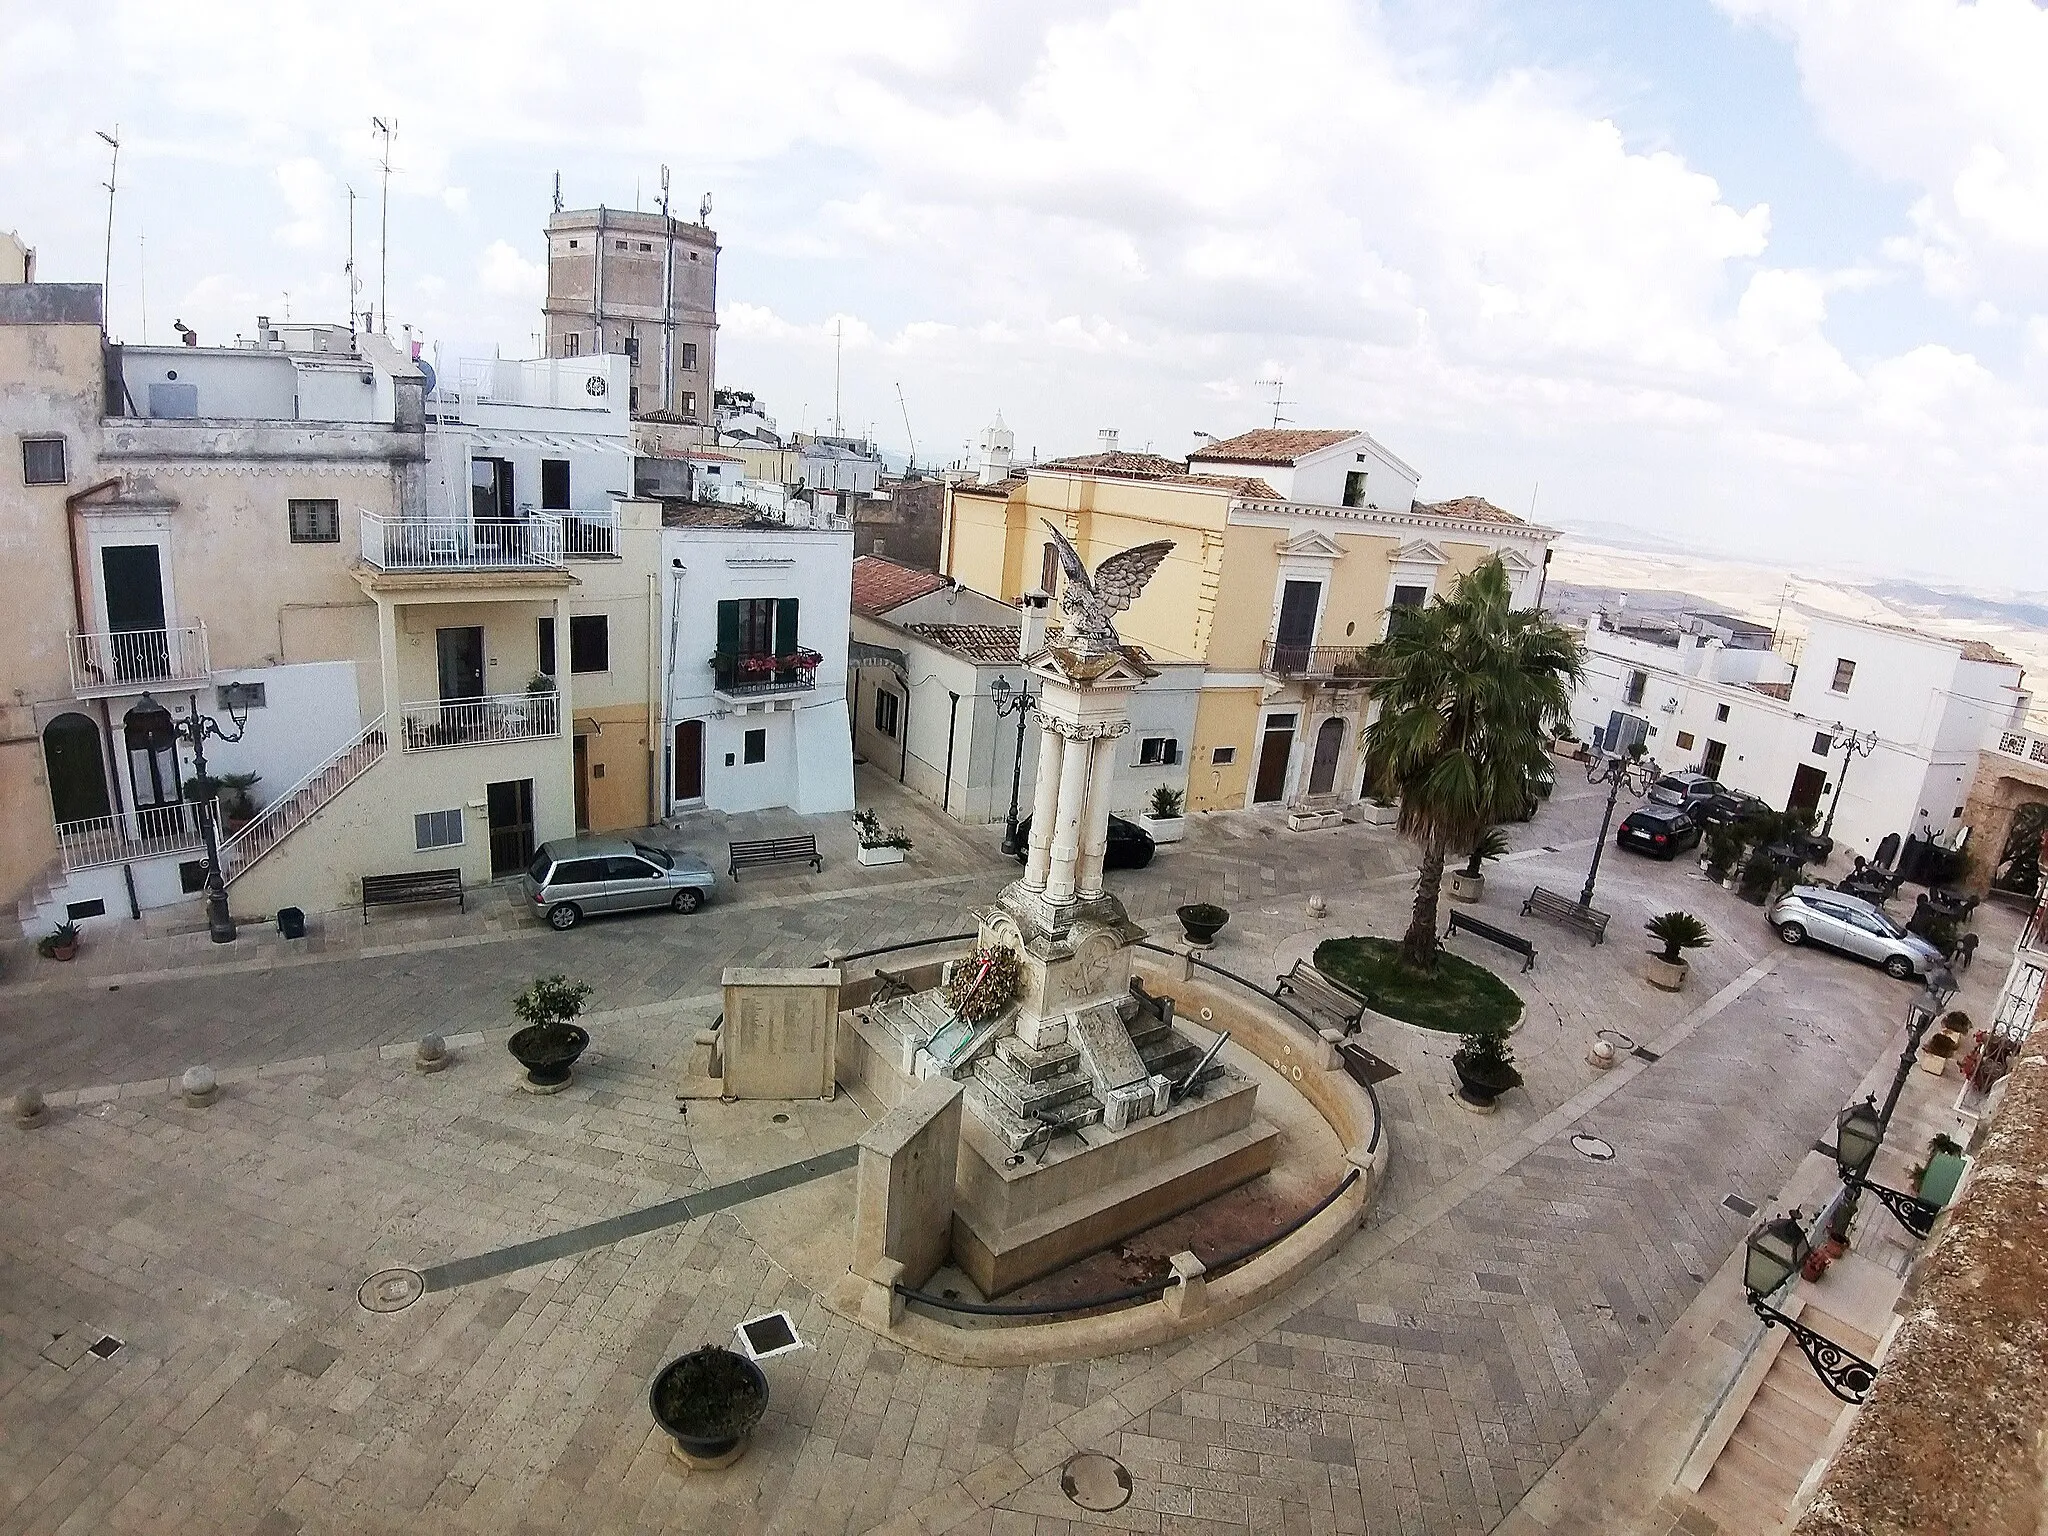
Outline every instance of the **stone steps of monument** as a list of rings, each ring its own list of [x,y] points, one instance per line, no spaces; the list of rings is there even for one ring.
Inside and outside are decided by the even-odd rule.
[[[974,1076],[1016,1114],[1030,1120],[1036,1111],[1049,1111],[1091,1092],[1092,1084],[1085,1075],[1077,1071],[1040,1079],[1029,1079],[1010,1063],[998,1057],[987,1057],[975,1063]]]
[[[963,1086],[963,1097],[967,1106],[1014,1152],[1021,1152],[1042,1137],[1048,1122],[1060,1129],[1073,1129],[1098,1122],[1102,1113],[1099,1102],[1091,1098],[1075,1098],[1045,1111],[1043,1120],[1018,1114],[1012,1109],[977,1075],[966,1080]]]
[[[952,1019],[950,1009],[932,993],[916,993],[876,1005],[871,1010],[870,1017],[901,1039],[924,1045]]]
[[[1075,1047],[1066,1043],[1043,1049],[1033,1048],[1013,1035],[997,1040],[995,1052],[1026,1077],[1035,1080],[1051,1077],[1078,1069],[1079,1054]]]
[[[1190,1070],[1201,1057],[1201,1049],[1176,1034],[1140,1044],[1140,1056],[1150,1074],[1165,1076],[1176,1081]]]

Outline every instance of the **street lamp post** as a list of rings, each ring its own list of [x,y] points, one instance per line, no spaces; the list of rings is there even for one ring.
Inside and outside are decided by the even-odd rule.
[[[1903,1227],[1916,1238],[1924,1239],[1930,1232],[1941,1208],[1914,1196],[1879,1184],[1868,1178],[1868,1171],[1883,1140],[1884,1130],[1873,1095],[1860,1104],[1849,1107],[1838,1116],[1835,1158],[1840,1176],[1852,1197],[1865,1191],[1876,1195]]]
[[[231,915],[221,863],[217,821],[218,796],[210,795],[197,806],[206,854],[205,894],[207,903],[209,936],[214,944],[235,942],[238,933]],[[189,701],[184,718],[172,717],[174,731],[191,744],[196,775],[203,787],[211,785],[203,744],[209,735],[229,744],[240,741],[246,727],[247,707],[239,684],[227,684],[221,690],[234,730],[232,735],[222,729],[216,717],[199,712],[196,695]],[[156,702],[145,694],[140,704],[154,706]]]
[[[1014,857],[1018,850],[1018,818],[1022,755],[1024,748],[1027,714],[1038,698],[1028,690],[1028,681],[1022,689],[1014,688],[1005,677],[998,676],[991,685],[991,696],[1000,717],[1014,714],[1017,718],[1015,751],[1013,761],[1012,787],[1002,851],[1006,855]]]
[[[1626,754],[1603,754],[1587,768],[1588,783],[1605,783],[1610,787],[1588,874],[1579,901],[1580,907],[1590,907],[1613,813],[1621,790],[1626,786],[1632,794],[1642,794],[1658,776],[1657,764],[1645,756],[1640,742]]]
[[[1746,1242],[1744,1284],[1748,1302],[1768,1327],[1783,1326],[1798,1344],[1829,1391],[1844,1402],[1862,1404],[1877,1373],[1877,1367],[1771,1305],[1767,1300],[1803,1265],[1811,1248],[1796,1208],[1787,1215],[1759,1225]]]
[[[1846,748],[1844,764],[1838,774],[1834,796],[1820,834],[1822,838],[1830,838],[1842,796],[1848,770],[1856,757],[1872,755],[1878,744],[1876,731],[1865,732],[1847,731],[1839,720],[1831,728],[1833,740],[1832,745]]]
[[[1882,1108],[1866,1124],[1858,1106],[1838,1118],[1837,1162],[1848,1187],[1844,1198],[1838,1203],[1829,1231],[1839,1240],[1844,1241],[1857,1210],[1860,1191],[1867,1185],[1861,1176],[1867,1169],[1888,1128],[1909,1073],[1913,1070],[1923,1038],[1958,989],[1953,974],[1942,967],[1929,975],[1921,995],[1909,1006],[1907,1038],[1895,1075]],[[1843,1124],[1853,1115],[1858,1117],[1850,1127],[1852,1145],[1845,1149],[1841,1140]],[[1886,1198],[1886,1204],[1909,1230],[1915,1230],[1910,1219]],[[1855,1167],[1858,1177],[1850,1179],[1849,1168]],[[1869,1139],[1867,1154],[1859,1138]]]

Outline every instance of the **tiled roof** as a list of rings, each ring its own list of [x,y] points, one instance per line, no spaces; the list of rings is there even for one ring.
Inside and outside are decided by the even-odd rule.
[[[976,662],[1011,663],[1017,662],[1020,632],[1019,627],[981,624],[913,624],[906,627],[908,633]]]
[[[949,579],[935,573],[904,566],[881,556],[867,555],[853,561],[851,606],[856,610],[873,614],[881,614],[921,596],[950,586]]]
[[[667,503],[664,508],[663,519],[664,526],[678,528],[696,527],[738,529],[785,530],[787,525],[772,515],[756,507],[716,503]]]
[[[1411,510],[1421,513],[1468,521],[1475,521],[1520,524],[1523,520],[1492,504],[1482,497],[1470,496],[1434,503],[1415,501]]]
[[[1739,685],[1773,698],[1788,701],[1791,695],[1792,684],[1788,682],[1747,682]]]
[[[1292,466],[1302,458],[1360,435],[1356,430],[1314,430],[1256,429],[1228,439],[1213,442],[1189,455],[1189,464],[1206,461],[1230,463]]]
[[[1186,465],[1178,460],[1155,454],[1116,451],[1057,459],[1034,467],[1045,469],[1089,472],[1137,479],[1160,480],[1183,476],[1186,472]]]

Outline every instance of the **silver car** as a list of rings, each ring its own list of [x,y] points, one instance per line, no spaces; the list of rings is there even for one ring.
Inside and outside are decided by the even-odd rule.
[[[1880,964],[1889,975],[1902,980],[1930,974],[1946,965],[1939,951],[1925,939],[1909,932],[1872,903],[1828,887],[1798,886],[1786,894],[1770,911],[1769,920],[1785,944],[1797,946],[1811,941]]]
[[[619,837],[583,837],[556,840],[542,845],[521,881],[533,912],[558,930],[566,932],[590,914],[665,906],[679,913],[695,912],[715,883],[712,871],[701,858],[686,852],[673,853]]]

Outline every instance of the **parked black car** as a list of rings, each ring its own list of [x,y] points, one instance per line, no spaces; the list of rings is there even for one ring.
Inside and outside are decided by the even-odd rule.
[[[1131,822],[1112,815],[1108,821],[1108,838],[1104,864],[1105,869],[1144,868],[1151,862],[1155,849],[1154,841],[1148,833]],[[1027,862],[1032,817],[1028,816],[1019,822],[1017,860],[1021,863]]]
[[[1697,846],[1701,839],[1701,829],[1684,810],[1661,805],[1647,805],[1630,812],[1624,819],[1616,835],[1617,847],[1669,860],[1683,850]]]
[[[1713,798],[1690,813],[1709,827],[1736,824],[1771,814],[1771,807],[1760,798],[1744,791],[1724,788]]]

